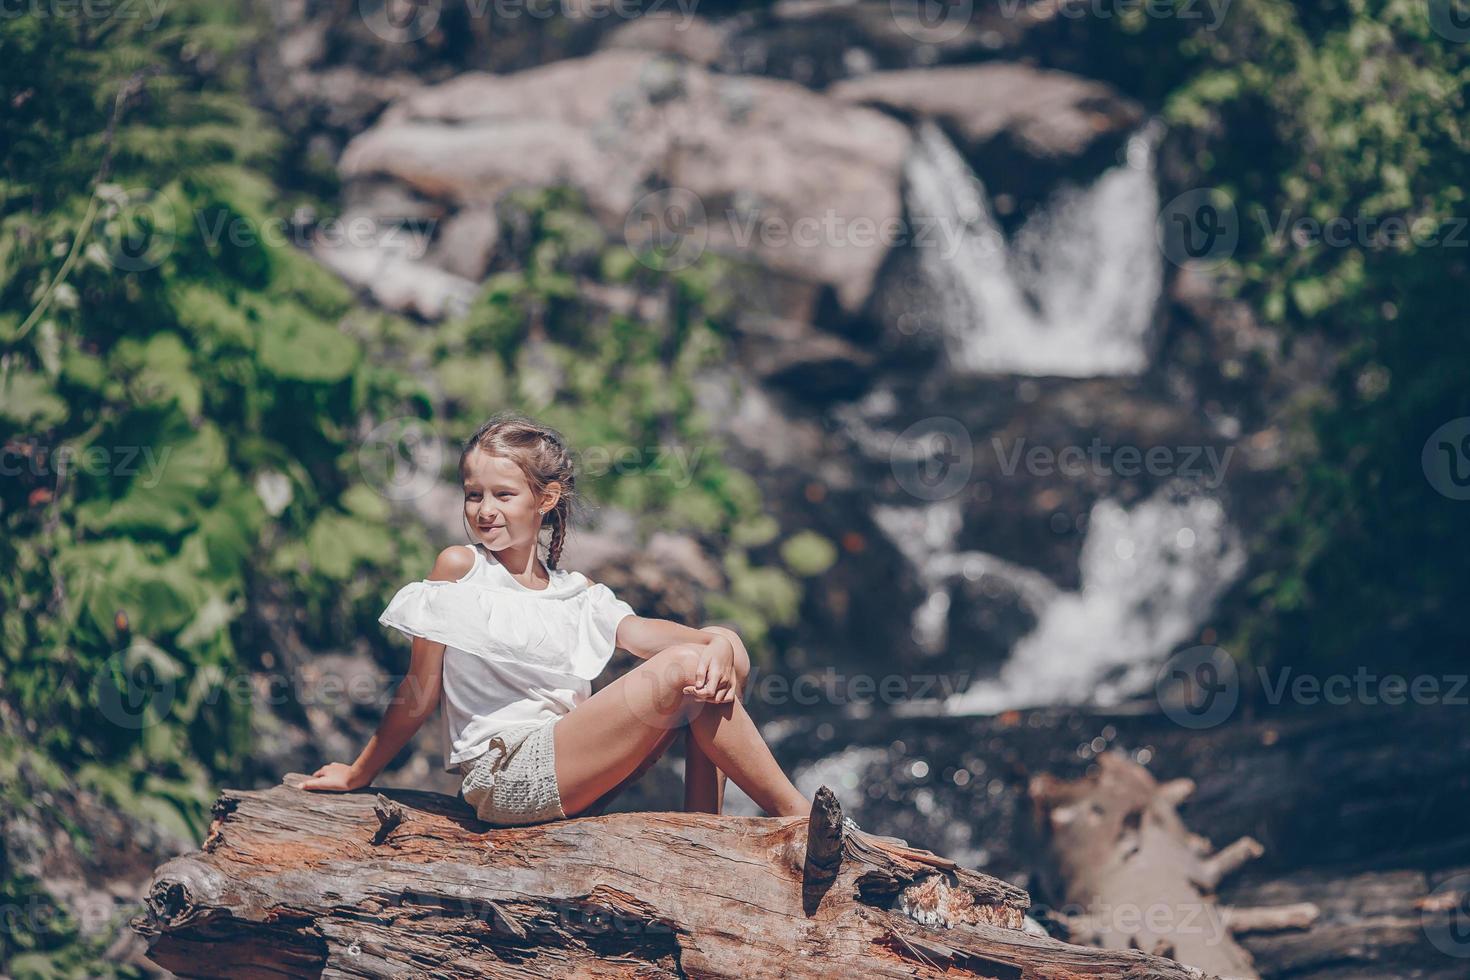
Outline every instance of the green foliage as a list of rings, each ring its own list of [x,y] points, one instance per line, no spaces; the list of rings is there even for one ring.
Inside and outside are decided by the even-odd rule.
[[[731,549],[725,555],[724,566],[730,585],[726,593],[710,596],[707,600],[707,611],[712,619],[733,623],[757,661],[768,666],[774,661],[767,644],[772,627],[790,626],[797,620],[802,596],[801,584],[780,568],[755,566],[743,550]]]
[[[1162,74],[1171,75],[1162,101],[1193,186],[1216,186],[1231,195],[1241,222],[1241,241],[1222,273],[1231,287],[1288,337],[1312,332],[1328,338],[1342,354],[1328,398],[1303,407],[1297,441],[1311,448],[1292,465],[1295,505],[1280,517],[1258,556],[1234,646],[1256,657],[1299,662],[1343,657],[1399,663],[1462,656],[1470,631],[1452,599],[1470,575],[1470,525],[1462,504],[1433,490],[1420,465],[1421,447],[1439,425],[1470,414],[1470,349],[1465,345],[1462,291],[1470,250],[1465,193],[1470,166],[1465,94],[1470,83],[1470,46],[1436,31],[1432,7],[1417,0],[1388,0],[1301,4],[1277,0],[1243,0],[1231,6],[1217,30],[1195,30],[1181,37]],[[1289,229],[1300,219],[1339,223],[1343,238],[1293,241]]]
[[[268,574],[270,541],[307,541],[305,560],[288,574],[292,594],[319,613],[333,642],[368,630],[404,564],[427,568],[427,544],[364,497],[353,454],[359,418],[400,414],[410,381],[383,368],[366,369],[360,341],[342,328],[351,293],[308,258],[263,231],[283,218],[281,195],[268,176],[282,141],[243,95],[240,46],[251,34],[226,7],[187,2],[169,6],[158,26],[134,17],[12,16],[0,38],[0,75],[11,107],[0,125],[6,149],[0,182],[0,430],[9,474],[0,489],[0,558],[11,571],[0,583],[7,701],[36,727],[27,736],[39,752],[124,809],[199,839],[218,780],[239,771],[249,752],[249,704],[224,693],[231,678],[251,669],[259,652],[236,647],[252,579]],[[291,504],[269,513],[255,482],[268,473],[284,477]]]

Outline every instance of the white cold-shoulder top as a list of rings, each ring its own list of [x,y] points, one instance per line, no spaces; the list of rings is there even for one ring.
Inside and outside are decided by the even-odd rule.
[[[568,713],[591,694],[591,680],[598,676],[614,652],[617,624],[635,611],[603,584],[590,582],[581,572],[549,569],[550,585],[540,591],[520,584],[484,545],[473,544],[474,567],[459,581],[420,580],[401,587],[378,620],[382,625],[444,644],[442,734],[446,772],[484,752],[492,736],[506,726],[549,719]]]

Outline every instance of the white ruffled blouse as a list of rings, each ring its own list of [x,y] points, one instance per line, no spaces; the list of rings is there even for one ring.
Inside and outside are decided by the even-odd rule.
[[[591,695],[591,684],[614,653],[617,623],[636,612],[603,584],[590,582],[580,571],[550,570],[550,586],[539,591],[520,584],[484,545],[464,545],[474,552],[474,566],[458,581],[421,580],[401,587],[378,620],[382,625],[444,644],[442,734],[446,772],[484,752],[492,736],[505,727],[550,719],[568,712]]]

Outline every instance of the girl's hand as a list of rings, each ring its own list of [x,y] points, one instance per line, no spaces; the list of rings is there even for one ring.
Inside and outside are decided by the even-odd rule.
[[[352,766],[340,763],[331,763],[320,768],[308,779],[301,784],[302,789],[310,790],[346,792],[359,789],[370,784],[372,780],[355,770]]]
[[[736,674],[734,667],[734,648],[725,637],[721,637],[707,645],[702,652],[695,684],[684,687],[684,693],[691,694],[701,701],[717,703],[732,703],[735,699]]]

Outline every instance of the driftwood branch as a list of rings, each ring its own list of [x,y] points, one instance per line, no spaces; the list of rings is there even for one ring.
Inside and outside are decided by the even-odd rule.
[[[1237,933],[1306,927],[1317,915],[1315,907],[1227,910],[1216,904],[1213,891],[1224,878],[1264,851],[1259,843],[1246,836],[1212,854],[1209,841],[1189,831],[1175,810],[1194,790],[1189,779],[1158,783],[1144,768],[1118,753],[1105,753],[1091,775],[1071,783],[1043,775],[1031,781],[1030,794],[1042,815],[1065,887],[1069,938],[1106,947],[1143,949],[1222,977],[1254,980],[1258,975],[1248,952],[1233,939]]]
[[[1252,837],[1242,837],[1201,861],[1193,879],[1205,892],[1213,892],[1222,881],[1250,861],[1260,857],[1264,854],[1264,847]]]
[[[1139,952],[1075,947],[1021,929],[1030,898],[1021,889],[900,841],[845,828],[836,798],[823,787],[811,818],[734,817],[678,813],[623,813],[509,828],[487,827],[458,798],[408,791],[313,794],[299,789],[300,775],[264,791],[224,791],[215,807],[216,819],[202,851],[169,862],[156,871],[144,914],[134,921],[154,961],[182,977],[869,977],[1142,978],[1183,980],[1199,973]]]
[[[1257,933],[1268,933],[1308,929],[1320,918],[1321,910],[1315,903],[1303,902],[1290,905],[1263,907],[1222,907],[1225,923],[1235,936]]]

